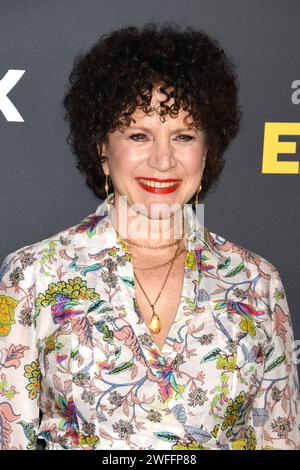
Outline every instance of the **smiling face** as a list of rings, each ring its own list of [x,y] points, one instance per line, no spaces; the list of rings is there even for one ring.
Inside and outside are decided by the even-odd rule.
[[[147,208],[147,212],[150,216],[151,204],[178,204],[182,206],[189,201],[198,189],[203,173],[207,149],[204,134],[201,130],[191,127],[192,119],[190,115],[187,120],[188,112],[181,110],[176,118],[165,115],[165,122],[162,122],[156,110],[147,116],[142,110],[138,109],[132,115],[135,121],[122,132],[118,129],[108,135],[108,145],[103,145],[103,154],[109,158],[102,165],[104,173],[110,176],[114,188],[115,203],[120,196],[127,196],[127,202],[129,206],[133,204],[142,204]],[[152,96],[151,106],[158,109],[160,101],[166,98],[156,88]]]

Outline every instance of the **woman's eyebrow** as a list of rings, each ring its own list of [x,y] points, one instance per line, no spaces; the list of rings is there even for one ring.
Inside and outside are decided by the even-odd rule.
[[[133,125],[128,128],[129,132],[131,129],[135,129],[135,130],[139,129],[147,132],[151,132],[151,129],[144,126]],[[178,128],[174,130],[170,131],[173,133],[181,132],[182,131],[195,130],[194,127],[190,126],[188,127],[184,127]]]

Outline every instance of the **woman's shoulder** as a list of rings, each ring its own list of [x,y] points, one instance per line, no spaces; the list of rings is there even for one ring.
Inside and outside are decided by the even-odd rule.
[[[244,278],[249,279],[258,276],[263,280],[268,281],[279,276],[278,271],[273,262],[261,254],[227,237],[211,231],[206,228],[205,231],[205,243],[210,252],[208,255],[215,259],[219,274],[224,276],[229,279],[233,278],[236,280],[239,278]]]
[[[73,256],[74,250],[74,236],[82,226],[84,220],[88,217],[92,216],[94,214],[89,214],[89,215],[80,219],[78,223],[63,229],[43,239],[28,245],[21,246],[15,250],[8,253],[0,265],[0,281],[4,274],[8,270],[18,265],[22,272],[30,266],[38,264],[41,266],[47,266],[47,264],[52,264],[58,257],[63,260]]]
[[[55,271],[59,265],[61,272],[63,269],[68,272],[73,266],[72,262],[75,262],[79,254],[85,250],[90,251],[93,246],[99,247],[103,243],[104,246],[107,240],[103,236],[107,229],[111,229],[111,224],[106,223],[106,214],[99,214],[99,207],[92,211],[86,215],[79,217],[77,223],[34,243],[20,247],[13,251],[8,253],[0,265],[0,283],[5,273],[11,276],[11,272],[18,274],[19,272],[22,279],[25,273],[28,279],[30,274],[35,274],[42,273],[44,277],[53,277]],[[111,238],[111,231],[106,237]]]
[[[66,248],[71,245],[73,236],[74,230],[77,226],[73,226],[62,230],[46,238],[33,243],[28,245],[25,245],[7,254],[4,259],[2,266],[10,264],[19,260],[23,267],[30,265],[35,261],[43,259],[45,260],[49,257],[53,256],[57,249]],[[1,280],[1,274],[0,277]]]
[[[234,302],[235,307],[238,304],[240,308],[249,307],[253,307],[260,312],[266,311],[267,315],[260,318],[267,320],[270,337],[272,334],[272,330],[283,321],[287,327],[286,321],[292,326],[286,293],[284,277],[271,261],[260,254],[240,244],[213,232],[206,230],[206,242],[209,246],[209,250],[204,251],[202,258],[202,271],[207,278],[210,289],[210,298],[213,303],[216,301],[218,308],[225,303],[218,304],[218,300],[226,297],[226,302]]]

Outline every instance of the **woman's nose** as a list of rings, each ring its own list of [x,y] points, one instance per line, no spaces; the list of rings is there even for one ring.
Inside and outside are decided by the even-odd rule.
[[[160,139],[155,142],[151,149],[151,154],[148,159],[148,163],[150,167],[159,169],[161,171],[165,171],[176,166],[175,151],[170,142],[167,140]]]

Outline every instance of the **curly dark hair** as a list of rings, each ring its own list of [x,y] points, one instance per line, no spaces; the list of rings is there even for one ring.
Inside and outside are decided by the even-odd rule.
[[[219,178],[225,164],[223,154],[238,131],[242,114],[238,99],[238,82],[234,64],[216,39],[211,38],[204,30],[195,30],[188,26],[183,32],[180,26],[168,22],[159,27],[153,23],[147,23],[141,28],[130,26],[103,35],[87,54],[80,55],[75,58],[69,81],[71,85],[63,100],[66,111],[64,118],[70,122],[70,131],[67,140],[77,158],[76,166],[86,177],[86,183],[94,192],[96,196],[102,199],[106,197],[104,190],[104,175],[101,164],[106,157],[98,154],[97,143],[102,150],[102,144],[108,142],[108,133],[130,125],[132,113],[138,108],[148,114],[152,110],[151,105],[152,91],[155,86],[167,97],[161,104],[160,116],[168,115],[176,117],[181,107],[191,115],[195,126],[203,131],[208,150],[205,167],[202,178],[202,198]],[[172,97],[175,101],[171,107],[166,104]]]

